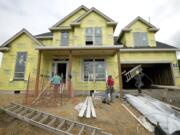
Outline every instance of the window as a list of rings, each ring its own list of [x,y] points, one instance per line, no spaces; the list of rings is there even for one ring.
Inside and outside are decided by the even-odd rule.
[[[89,45],[102,45],[102,29],[99,27],[91,28],[93,27],[90,27],[86,28],[86,43],[84,44]]]
[[[95,45],[101,45],[102,43],[102,33],[101,28],[97,27],[95,29]]]
[[[69,37],[69,33],[67,32],[61,32],[61,45],[63,46],[67,46],[68,45]]]
[[[23,80],[25,75],[25,64],[27,57],[27,52],[17,52],[16,60],[15,71],[14,75],[14,79]]]
[[[135,32],[133,33],[134,39],[134,46],[137,47],[148,46],[148,42],[147,33],[145,32]]]
[[[104,59],[85,59],[84,62],[83,67],[84,65],[84,81],[104,81],[106,76],[106,68]]]

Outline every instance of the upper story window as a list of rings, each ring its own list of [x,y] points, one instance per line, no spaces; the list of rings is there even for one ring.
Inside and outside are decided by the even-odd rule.
[[[133,33],[134,39],[134,46],[137,47],[148,46],[148,40],[147,33],[145,32],[135,32]]]
[[[101,27],[97,27],[93,28],[92,27],[88,27],[87,29],[86,27],[86,40],[85,44],[88,45],[102,45],[102,31]]]
[[[61,45],[63,46],[67,46],[69,42],[69,33],[67,32],[61,32]]]
[[[15,69],[14,78],[16,80],[24,80],[25,74],[25,68],[26,64],[25,64],[27,57],[27,52],[17,52],[16,61]]]

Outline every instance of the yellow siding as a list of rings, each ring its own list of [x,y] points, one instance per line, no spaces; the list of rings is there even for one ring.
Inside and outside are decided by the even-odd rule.
[[[78,26],[77,26],[72,30],[74,31],[69,31],[69,46],[85,46],[85,29],[88,27],[101,27],[102,29],[102,41],[103,45],[108,45],[112,46],[114,42],[113,39],[113,35],[114,31],[112,26],[107,26],[107,20],[104,19],[104,18],[93,12],[92,12],[82,20],[80,27]],[[53,45],[58,46],[61,44],[61,32],[59,31],[54,31],[53,34]],[[70,20],[68,20],[68,23],[70,23]],[[77,17],[76,15],[75,17]]]
[[[25,75],[25,80],[29,79],[28,78],[28,75],[31,74],[31,76],[35,76],[36,72],[37,58],[37,51],[33,48],[37,45],[36,44],[30,37],[25,34],[23,34],[20,36],[10,44],[10,51],[7,52],[3,54],[2,66],[0,69],[0,90],[25,90],[26,88],[27,81],[13,81],[14,75],[15,66],[16,60],[16,53],[19,51],[26,51],[27,53],[27,57]]]
[[[50,39],[37,39],[43,44],[49,46],[49,45],[53,45],[53,42],[52,41],[54,40]]]
[[[105,20],[105,19],[94,12],[91,13],[82,20],[81,23],[80,27],[75,27],[74,32],[74,44],[78,46],[84,46],[85,44],[85,29],[88,27],[101,27],[102,29],[102,41],[103,45],[108,45],[112,46],[114,42],[113,41],[113,27],[111,26],[107,26],[107,20]]]
[[[105,90],[106,88],[106,82],[104,81],[99,81],[91,82],[93,81],[87,82],[88,81],[83,81],[83,65],[82,67],[84,57],[73,57],[72,61],[73,61],[72,73],[73,79],[72,78],[73,85],[73,89],[76,90]],[[111,56],[107,57],[102,57],[100,58],[104,58],[106,62],[106,66],[107,72],[108,75],[112,75],[115,81],[115,88],[117,91],[118,87],[118,72],[117,57],[115,56]],[[95,58],[97,58],[96,56]]]
[[[153,32],[149,32],[148,29],[149,27],[140,21],[135,22],[130,28],[132,30],[129,32],[125,32],[123,37],[122,37],[121,41],[122,43],[125,39],[125,43],[127,44],[124,44],[128,47],[134,47],[134,45],[133,32],[147,32],[148,38],[148,42],[149,46],[154,47],[156,46],[155,33]]]
[[[53,33],[53,41],[52,42],[54,46],[60,46],[61,44],[61,32],[60,31],[56,31],[54,32]],[[74,41],[73,36],[73,31],[69,31],[69,41],[67,42],[69,42],[68,46],[72,46],[73,44],[73,39]]]
[[[70,26],[70,22],[71,23],[78,18],[87,12],[86,10],[82,9],[81,10],[77,12],[77,13],[70,17],[57,27],[64,26]]]

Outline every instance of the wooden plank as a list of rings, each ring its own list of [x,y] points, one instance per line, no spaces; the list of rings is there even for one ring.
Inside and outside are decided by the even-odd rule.
[[[88,97],[87,97],[84,103],[83,104],[83,105],[79,113],[79,117],[83,117],[86,110],[87,106]]]
[[[68,91],[69,97],[73,97],[72,86],[72,77],[71,79],[72,75],[72,52],[70,49],[69,53],[69,57],[68,70]]]
[[[96,117],[96,114],[94,106],[92,100],[91,96],[90,98],[91,108],[91,112],[93,117]]]
[[[121,70],[121,66],[120,53],[119,49],[118,48],[117,55],[117,59],[118,63],[117,61],[118,65],[118,69],[119,81],[120,97],[122,100],[124,95],[123,88],[123,84],[121,72],[123,72]]]
[[[88,97],[87,105],[86,118],[91,118],[91,110],[90,97]]]
[[[35,95],[38,96],[39,92],[39,79],[40,75],[41,61],[41,51],[39,51],[38,54],[37,68],[36,76],[35,89]]]

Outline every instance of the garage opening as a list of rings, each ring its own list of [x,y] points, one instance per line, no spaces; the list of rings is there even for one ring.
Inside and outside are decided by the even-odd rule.
[[[153,64],[122,64],[122,72],[124,71],[128,71],[135,67],[135,66],[140,65],[142,66],[143,71],[142,71],[145,75],[142,80],[144,84],[144,87],[142,88],[150,88],[151,84],[162,85],[174,85],[173,76],[172,72],[171,65],[170,63],[157,63]],[[126,82],[126,80],[125,76],[122,76],[123,80],[123,88],[126,89],[136,89],[135,84],[135,80],[133,79],[128,82]]]

